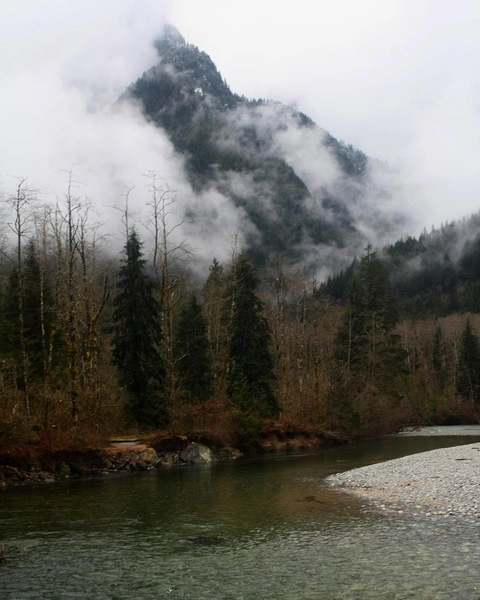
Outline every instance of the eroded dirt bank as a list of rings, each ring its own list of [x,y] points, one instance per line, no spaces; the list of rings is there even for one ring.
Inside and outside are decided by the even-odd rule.
[[[46,448],[38,444],[27,445],[20,448],[11,447],[0,450],[0,486],[38,484],[51,483],[58,480],[81,476],[104,475],[123,472],[137,472],[160,468],[169,468],[190,463],[213,462],[220,460],[234,460],[244,456],[244,449],[215,444],[213,440],[193,438],[183,435],[153,435],[140,439],[115,439],[96,447],[82,448],[80,442],[66,447]],[[340,442],[333,437],[307,431],[270,431],[262,434],[249,449],[250,454],[299,452]],[[200,446],[211,452],[211,458],[206,458],[207,453],[198,457],[191,452],[192,446]]]

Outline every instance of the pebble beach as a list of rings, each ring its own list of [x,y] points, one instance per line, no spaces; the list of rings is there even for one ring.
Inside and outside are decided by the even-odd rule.
[[[377,507],[383,510],[408,513],[433,517],[463,517],[480,521],[480,443],[464,445],[425,452],[356,469],[333,475],[327,478],[327,483],[370,501]]]

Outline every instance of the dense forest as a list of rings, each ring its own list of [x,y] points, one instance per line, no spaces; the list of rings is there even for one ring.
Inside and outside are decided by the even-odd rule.
[[[101,226],[93,218],[89,202],[72,195],[71,180],[64,198],[54,206],[44,205],[23,180],[5,202],[4,222],[11,224],[8,235],[6,229],[1,252],[0,354],[0,434],[3,440],[49,431],[75,428],[107,435],[120,432],[159,429],[200,434],[227,445],[249,446],[269,426],[324,432],[343,440],[386,433],[408,425],[477,421],[480,398],[480,319],[467,308],[420,317],[417,313],[399,309],[399,284],[387,258],[391,252],[420,242],[400,242],[380,253],[368,245],[363,254],[339,280],[347,280],[343,294],[334,294],[336,277],[321,285],[301,272],[285,269],[280,262],[275,270],[257,272],[247,252],[233,243],[230,263],[221,265],[213,256],[208,273],[196,272],[194,258],[183,243],[171,243],[172,224],[169,218],[175,198],[169,191],[154,189],[148,230],[123,211],[123,251],[112,256]],[[465,252],[458,268],[466,268]]]
[[[427,318],[445,317],[454,313],[480,312],[479,294],[480,288],[479,252],[480,248],[480,214],[476,213],[459,221],[443,224],[438,228],[433,227],[429,233],[425,228],[418,238],[411,236],[397,241],[381,249],[380,255],[387,269],[400,316],[404,317]],[[356,264],[355,259],[349,267],[331,276],[322,284],[320,292],[341,302],[346,301],[350,284]]]
[[[270,101],[249,100],[232,92],[208,55],[187,43],[176,30],[168,26],[157,43],[160,61],[131,85],[117,102],[135,102],[147,120],[167,135],[180,159],[192,194],[177,212],[177,197],[152,173],[142,218],[128,209],[128,191],[118,209],[123,231],[112,234],[113,224],[104,224],[97,204],[76,195],[79,187],[71,170],[65,192],[55,203],[46,203],[24,178],[13,191],[2,194],[0,237],[0,440],[7,441],[54,432],[82,431],[82,436],[165,430],[208,438],[220,445],[249,447],[268,429],[314,432],[342,440],[384,434],[408,425],[477,421],[480,413],[480,219],[479,215],[374,249],[366,233],[391,240],[403,217],[388,206],[389,191],[376,184],[372,173],[381,167],[359,150],[336,139],[294,108]],[[181,240],[184,222],[202,223],[201,235],[217,239],[223,209],[236,211],[243,229],[233,239],[230,259],[222,263],[212,254],[210,268],[200,267],[187,239]],[[312,273],[332,273],[326,281],[317,281]],[[205,206],[211,193],[215,199],[214,210]]]

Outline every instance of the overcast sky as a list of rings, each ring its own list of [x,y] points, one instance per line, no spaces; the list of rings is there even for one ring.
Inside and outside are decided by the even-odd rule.
[[[181,178],[181,169],[167,139],[159,138],[134,113],[105,117],[111,102],[156,59],[150,43],[167,21],[175,25],[187,40],[209,54],[234,92],[251,97],[269,98],[295,105],[335,136],[401,169],[424,226],[465,215],[480,208],[480,34],[480,2],[473,0],[300,0],[294,2],[275,0],[4,0],[0,9],[0,79],[0,186],[8,189],[11,176],[26,176],[43,187],[58,188],[62,181],[58,173],[75,163],[86,166],[82,176],[88,178],[107,166],[113,174],[120,171],[126,184],[136,184],[140,173],[150,170],[150,158],[155,154],[155,170],[175,171],[173,178]],[[106,181],[99,183],[91,193],[108,195]],[[144,148],[131,159],[131,143]]]

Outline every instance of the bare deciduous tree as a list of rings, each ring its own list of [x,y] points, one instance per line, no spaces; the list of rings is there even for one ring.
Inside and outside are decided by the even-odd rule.
[[[162,315],[163,339],[163,350],[166,372],[166,392],[168,405],[174,422],[175,418],[174,412],[181,387],[176,375],[176,364],[174,350],[174,316],[176,308],[183,298],[182,275],[178,267],[193,255],[185,241],[176,242],[174,239],[175,233],[184,224],[186,220],[177,218],[174,208],[177,202],[175,193],[155,172],[147,175],[149,182],[150,200],[147,204],[151,209],[149,217],[145,225],[148,231],[152,234],[154,243],[152,264],[157,280],[160,284],[160,295]]]
[[[15,193],[6,200],[13,212],[13,222],[9,223],[9,227],[15,235],[16,241],[16,269],[18,292],[17,305],[18,315],[19,338],[21,361],[22,390],[25,412],[28,420],[30,417],[29,377],[28,358],[26,346],[25,323],[24,305],[25,303],[25,281],[23,251],[23,244],[24,238],[32,232],[32,227],[34,216],[34,205],[37,200],[38,194],[37,190],[27,185],[27,178],[19,178]]]

